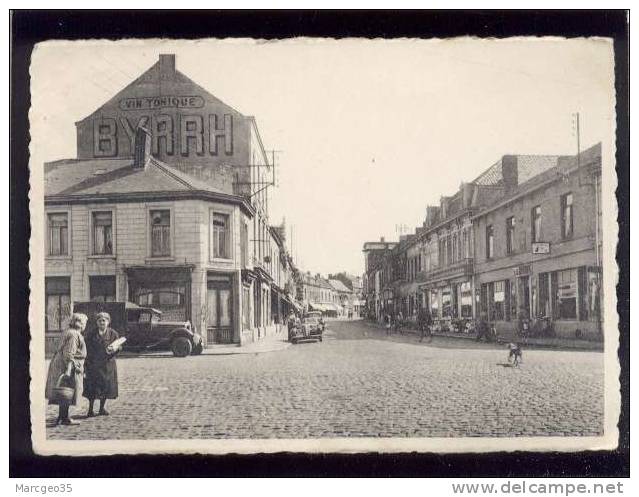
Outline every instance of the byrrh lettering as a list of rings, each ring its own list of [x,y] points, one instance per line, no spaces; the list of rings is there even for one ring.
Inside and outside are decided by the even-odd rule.
[[[140,126],[144,126],[150,131],[152,138],[152,153],[159,156],[180,154],[185,157],[196,155],[201,156],[208,154],[212,156],[223,155],[233,155],[233,116],[229,114],[222,115],[212,114],[205,117],[197,114],[183,115],[158,114],[151,116],[143,116],[136,118],[121,116],[117,119],[108,117],[96,118],[93,122],[93,145],[95,157],[118,157],[120,144],[121,151],[125,151],[128,142],[128,150],[132,152],[134,145],[135,129]],[[166,101],[172,98],[187,99],[197,97],[157,97]]]

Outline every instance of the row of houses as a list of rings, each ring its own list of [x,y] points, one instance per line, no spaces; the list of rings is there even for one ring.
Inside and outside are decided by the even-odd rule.
[[[297,299],[302,305],[305,310],[317,310],[330,317],[357,317],[361,314],[364,303],[362,296],[362,277],[352,276],[342,272],[335,275],[329,275],[325,278],[318,274],[314,275],[308,272],[300,274],[296,280],[297,286]]]
[[[221,343],[249,343],[282,332],[285,317],[292,309],[302,309],[295,299],[298,273],[286,248],[286,227],[271,222],[268,207],[268,191],[273,171],[254,118],[242,114],[206,91],[176,69],[174,55],[161,55],[152,67],[84,119],[76,123],[78,158],[45,163],[45,281],[46,303],[45,328],[48,348],[64,328],[76,301],[128,301],[162,310],[164,320],[190,320],[204,336],[206,345]]]
[[[498,332],[515,329],[519,318],[535,319],[543,316],[551,319],[558,336],[598,339],[602,337],[601,283],[602,279],[601,176],[601,143],[575,156],[550,156],[506,155],[472,181],[461,185],[453,195],[441,197],[439,205],[428,206],[424,222],[413,234],[401,236],[398,242],[377,241],[364,243],[365,261],[364,290],[368,315],[380,319],[385,312],[401,312],[410,319],[415,319],[420,308],[427,307],[437,323],[455,320],[473,320],[482,315],[494,323]]]

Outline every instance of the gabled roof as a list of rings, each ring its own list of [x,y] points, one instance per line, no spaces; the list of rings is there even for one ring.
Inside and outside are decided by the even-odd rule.
[[[337,291],[342,292],[346,292],[350,293],[352,291],[347,287],[346,287],[342,281],[334,279],[330,279],[328,280],[331,286]]]
[[[164,192],[192,191],[196,190],[214,193],[227,193],[206,183],[168,166],[153,158],[149,159],[145,167],[134,168],[132,158],[126,159],[93,159],[85,160],[77,159],[63,160],[45,164],[45,196],[64,195],[85,195]]]
[[[138,88],[146,86],[160,88],[162,84],[160,72],[160,62],[159,60],[138,77],[114,95],[97,109],[87,116],[78,122],[81,122],[94,116],[100,113],[102,108],[109,106],[117,106],[120,99],[129,96],[137,96],[134,91]],[[241,113],[209,92],[209,91],[199,85],[178,70],[176,68],[170,80],[172,90],[179,94],[191,94],[195,92],[209,102],[220,104],[236,115],[246,117]]]

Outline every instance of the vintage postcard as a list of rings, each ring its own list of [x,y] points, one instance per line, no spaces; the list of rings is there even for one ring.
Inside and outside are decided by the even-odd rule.
[[[139,453],[404,452],[571,451],[616,448],[620,406],[616,294],[615,102],[613,44],[606,38],[406,39],[298,39],[275,41],[244,39],[41,42],[31,58],[30,163],[31,410],[33,447],[38,454],[86,455]]]

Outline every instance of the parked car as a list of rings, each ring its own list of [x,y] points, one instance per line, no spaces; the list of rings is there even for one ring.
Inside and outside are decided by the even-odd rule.
[[[322,337],[324,325],[316,315],[306,315],[302,320],[300,325],[293,328],[291,335],[291,342],[295,344],[301,341],[316,340],[322,343]]]
[[[322,333],[325,329],[325,323],[323,319],[323,316],[321,311],[307,311],[309,312],[305,313],[304,318],[305,319],[308,317],[317,317],[321,326]]]
[[[95,315],[99,312],[108,312],[111,317],[111,325],[119,334],[127,339],[123,348],[130,351],[141,352],[148,350],[171,350],[176,357],[183,357],[200,354],[203,350],[203,341],[193,325],[188,321],[161,321],[162,312],[154,308],[141,306],[130,302],[74,302],[74,311],[86,314],[89,318],[87,331],[96,326]]]

